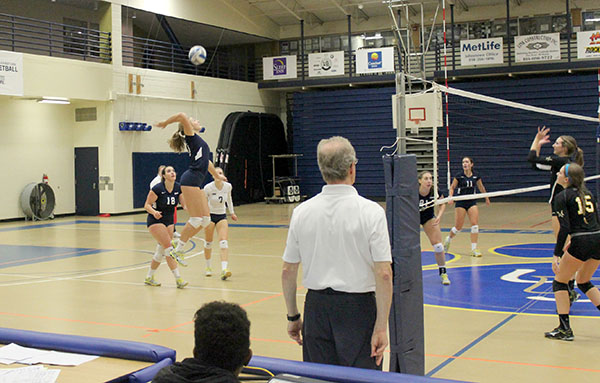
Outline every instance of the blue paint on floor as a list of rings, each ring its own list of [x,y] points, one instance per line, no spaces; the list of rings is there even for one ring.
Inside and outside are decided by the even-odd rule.
[[[510,245],[499,247],[494,250],[497,253],[510,256],[519,257],[544,258],[551,258],[553,255],[555,244],[553,243],[530,243],[528,244],[522,244]]]
[[[18,266],[28,264],[51,261],[59,259],[69,258],[95,254],[103,252],[107,252],[112,250],[85,248],[57,247],[39,246],[2,245],[0,246],[0,268],[5,268]]]

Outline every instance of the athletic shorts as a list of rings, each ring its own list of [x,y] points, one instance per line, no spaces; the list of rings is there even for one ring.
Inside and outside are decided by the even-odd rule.
[[[468,211],[472,206],[476,206],[476,200],[464,200],[460,201],[456,201],[455,203],[455,207],[458,208],[462,208]]]
[[[215,224],[215,225],[222,220],[226,219],[226,214],[212,214],[212,213],[210,214],[211,222]]]
[[[593,233],[595,234],[576,235],[575,237],[571,236],[571,243],[567,253],[571,254],[574,257],[584,262],[590,259],[600,260],[600,233]]]
[[[151,225],[158,224],[162,224],[166,226],[167,227],[174,224],[174,219],[173,215],[167,217],[163,216],[161,219],[157,220],[153,215],[149,214],[148,213],[147,220],[147,227],[150,227]]]
[[[428,221],[431,219],[435,218],[434,210],[433,208],[429,208],[425,210],[420,212],[420,224],[423,225]]]
[[[188,169],[183,174],[180,182],[181,186],[189,186],[202,187],[206,174],[198,170]]]

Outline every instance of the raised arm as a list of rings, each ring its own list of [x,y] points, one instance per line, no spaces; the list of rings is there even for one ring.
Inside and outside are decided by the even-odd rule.
[[[218,174],[214,165],[212,161],[209,161],[208,168],[208,172],[212,175],[215,180],[219,179],[223,181],[227,181],[227,179],[223,174],[222,176]]]
[[[181,123],[183,126],[185,135],[192,136],[195,134],[194,131],[193,126],[188,116],[185,113],[181,112],[174,115],[163,121],[157,123],[154,125],[160,128],[165,128],[169,125],[173,123]]]

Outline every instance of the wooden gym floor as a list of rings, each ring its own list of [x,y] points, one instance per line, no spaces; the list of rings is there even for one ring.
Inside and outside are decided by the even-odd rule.
[[[285,246],[287,227],[294,205],[268,205],[261,203],[235,207],[240,221],[231,224],[229,238],[231,279],[220,281],[218,250],[213,251],[213,277],[204,277],[203,240],[194,238],[188,268],[181,268],[182,277],[191,283],[183,290],[176,289],[174,279],[164,263],[155,276],[163,285],[159,287],[144,286],[143,282],[155,245],[145,226],[145,213],[107,218],[69,217],[42,222],[12,222],[0,224],[0,327],[148,342],[177,349],[178,361],[191,355],[193,344],[193,313],[204,303],[214,300],[236,301],[247,310],[251,321],[252,349],[256,355],[301,360],[301,349],[286,336],[285,309],[280,284],[281,256]],[[430,243],[422,232],[426,370],[427,376],[477,382],[504,382],[508,381],[553,382],[565,381],[600,382],[600,367],[597,363],[600,347],[600,312],[584,299],[574,303],[572,320],[575,342],[545,340],[543,333],[557,326],[551,289],[552,274],[550,266],[553,238],[549,222],[549,207],[542,203],[494,203],[490,206],[480,203],[480,248],[485,256],[477,259],[469,257],[469,223],[451,245],[448,266],[451,286],[442,286],[438,278]],[[86,370],[86,381],[101,381],[107,379],[104,367]],[[446,234],[455,221],[451,206],[441,221]],[[80,377],[71,380],[62,371],[58,381],[84,381]],[[185,212],[179,212],[180,223],[187,219]],[[301,303],[305,290],[298,291]],[[136,364],[130,370],[141,368]]]

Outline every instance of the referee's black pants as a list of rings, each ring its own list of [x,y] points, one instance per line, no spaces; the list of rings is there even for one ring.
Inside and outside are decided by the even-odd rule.
[[[375,358],[371,357],[371,340],[377,313],[376,302],[374,293],[350,293],[340,292],[329,288],[324,290],[309,290],[306,296],[304,308],[303,337],[303,361],[310,362],[381,370],[383,363],[376,367]]]

